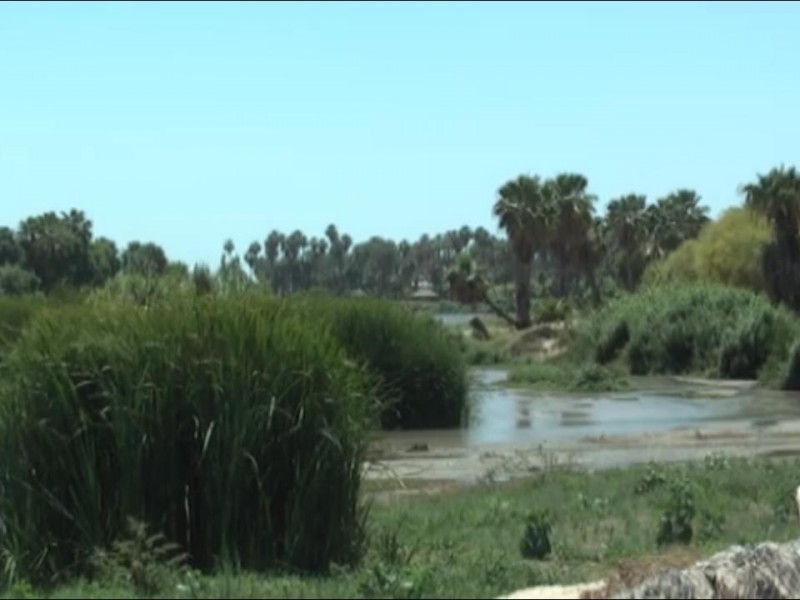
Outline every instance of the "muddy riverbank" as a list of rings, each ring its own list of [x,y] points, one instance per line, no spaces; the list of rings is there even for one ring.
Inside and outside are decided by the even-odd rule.
[[[758,389],[753,382],[712,381],[693,378],[639,378],[635,381],[636,391],[607,394],[559,394],[527,392],[500,387],[505,374],[500,370],[475,371],[475,418],[462,430],[382,433],[375,438],[372,456],[365,466],[367,479],[427,480],[433,482],[473,483],[482,480],[506,480],[560,467],[595,469],[622,467],[653,461],[673,462],[700,459],[713,454],[736,456],[800,456],[800,394]]]

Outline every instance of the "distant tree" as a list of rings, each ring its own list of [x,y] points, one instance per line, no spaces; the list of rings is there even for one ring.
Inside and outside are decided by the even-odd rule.
[[[563,297],[568,296],[570,276],[583,266],[585,252],[592,227],[595,197],[588,192],[588,180],[580,174],[562,173],[545,183],[545,192],[551,195],[550,201],[554,203],[555,215],[552,234],[550,238],[550,248],[558,267],[558,296]]]
[[[795,311],[800,309],[800,177],[794,167],[788,169],[782,166],[773,169],[765,175],[758,175],[756,181],[743,186],[746,206],[763,214],[771,224],[774,234],[774,240],[764,249],[763,260],[763,270],[768,290],[773,299],[784,303]]]
[[[646,212],[648,230],[648,236],[646,254],[648,258],[658,259],[673,251],[685,241],[696,238],[705,224],[709,222],[708,207],[700,205],[701,198],[694,190],[684,189],[680,189],[658,200],[656,204],[649,207]]]
[[[148,276],[159,276],[165,274],[169,262],[163,248],[153,242],[142,243],[138,241],[131,241],[122,254],[121,258],[122,270],[128,274],[136,274]]]
[[[22,250],[16,238],[14,231],[7,227],[0,227],[0,266],[5,265],[12,265],[19,264],[22,259]]]
[[[635,288],[644,270],[646,264],[645,253],[645,244],[648,232],[646,197],[642,195],[630,194],[608,202],[607,211],[607,230],[613,242],[618,276],[624,288],[631,291]]]
[[[92,225],[83,212],[74,209],[67,213],[57,214],[53,212],[27,218],[20,224],[17,239],[23,255],[22,267],[37,276],[44,291],[49,291],[59,285],[81,286],[90,283],[93,277],[90,250],[92,235]]]
[[[95,286],[100,286],[117,274],[121,268],[121,262],[116,244],[108,238],[103,237],[99,237],[92,242],[90,249],[91,268],[93,277],[92,282]]]

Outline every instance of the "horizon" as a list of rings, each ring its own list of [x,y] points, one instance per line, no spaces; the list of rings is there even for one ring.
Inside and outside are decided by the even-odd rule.
[[[649,203],[680,187],[697,190],[714,219],[728,207],[742,205],[738,187],[775,166],[800,164],[800,124],[789,116],[800,102],[800,80],[791,76],[800,12],[797,4],[777,2],[519,3],[511,2],[351,3],[23,3],[0,4],[0,70],[8,91],[0,99],[0,224],[15,228],[26,217],[48,211],[84,210],[97,235],[113,239],[122,248],[133,240],[160,244],[171,260],[216,265],[229,237],[241,255],[252,241],[262,242],[271,229],[322,236],[329,222],[359,243],[373,236],[409,241],[466,225],[499,234],[491,211],[499,186],[521,174],[553,175],[566,170],[587,176],[600,213],[610,199],[629,193],[645,194]]]

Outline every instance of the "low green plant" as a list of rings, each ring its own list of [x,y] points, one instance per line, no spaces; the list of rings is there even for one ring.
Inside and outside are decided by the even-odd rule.
[[[696,513],[695,498],[690,481],[681,477],[671,482],[669,498],[666,509],[662,515],[656,542],[658,546],[677,544],[690,544],[694,535],[693,522]]]
[[[164,535],[160,533],[151,534],[145,524],[134,519],[128,519],[127,537],[114,542],[110,549],[97,550],[93,558],[93,562],[99,579],[109,584],[130,587],[140,596],[150,597],[167,588],[169,584],[175,585],[179,579],[175,575],[186,566],[188,557],[177,544],[168,542]]]
[[[524,531],[520,545],[520,551],[522,556],[527,559],[542,560],[548,557],[552,551],[550,536],[552,529],[551,517],[548,511],[544,510],[535,510],[528,514]]]

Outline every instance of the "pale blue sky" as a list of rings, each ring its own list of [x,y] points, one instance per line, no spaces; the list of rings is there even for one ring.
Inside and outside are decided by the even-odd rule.
[[[123,244],[132,239],[162,243],[171,258],[217,264],[224,239],[232,237],[241,252],[251,240],[263,240],[271,228],[320,235],[330,221],[359,241],[373,235],[411,239],[467,224],[496,230],[490,211],[498,187],[506,180],[525,172],[548,176],[563,170],[583,172],[602,201],[632,190],[654,198],[680,186],[696,188],[715,211],[740,202],[736,186],[777,164],[800,164],[800,6],[796,3],[432,3],[41,3],[0,3],[0,224],[16,226],[23,217],[44,211],[82,208],[95,223],[95,232]]]

